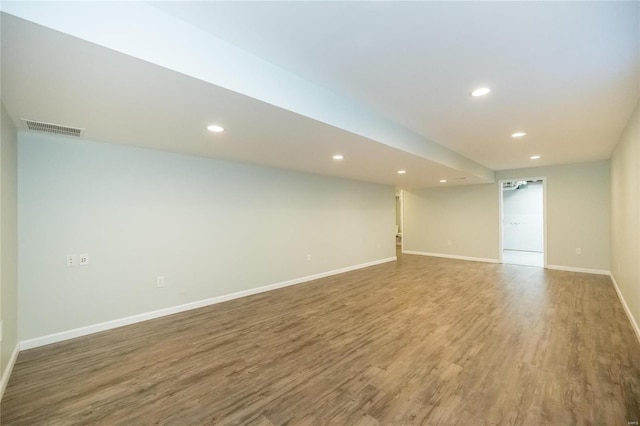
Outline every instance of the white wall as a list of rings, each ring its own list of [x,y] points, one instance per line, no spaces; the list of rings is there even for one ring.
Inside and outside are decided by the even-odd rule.
[[[404,191],[404,216],[403,251],[484,259],[498,260],[499,242],[499,211],[497,186],[493,184],[476,185],[408,190]]]
[[[513,179],[525,177],[547,177],[547,261],[549,266],[603,273],[609,270],[609,166],[607,161],[559,166],[543,167],[496,172],[496,179]],[[492,260],[499,260],[499,192],[497,183],[456,187],[445,187],[405,191],[404,250],[409,251]],[[577,247],[582,249],[581,255],[574,254]],[[453,244],[447,245],[449,239]]]
[[[640,104],[632,115],[621,139],[614,151],[611,160],[611,271],[621,293],[636,324],[640,324]]]
[[[24,340],[133,315],[388,258],[395,257],[394,191],[391,187],[161,152],[37,134],[19,132],[19,236],[20,240],[19,337]],[[65,254],[89,253],[89,267],[65,267]],[[165,276],[165,288],[156,288],[156,276]]]
[[[17,330],[18,309],[17,302],[17,279],[17,251],[18,247],[17,230],[17,132],[6,111],[4,105],[0,104],[0,121],[1,125],[0,148],[0,302],[0,318],[3,322],[3,338],[0,344],[0,376],[2,380],[0,384],[0,397],[2,393],[2,386],[6,384],[11,367],[10,362],[17,348],[18,341]]]
[[[514,250],[540,252],[544,251],[543,201],[543,182],[531,182],[516,189],[503,191],[503,215],[502,219],[503,229],[503,250]]]

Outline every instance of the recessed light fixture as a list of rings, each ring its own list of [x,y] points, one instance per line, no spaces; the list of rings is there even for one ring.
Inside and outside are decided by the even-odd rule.
[[[488,94],[491,90],[489,88],[485,87],[481,88],[479,88],[474,90],[471,92],[471,96],[476,97],[484,96]]]
[[[345,157],[344,156],[340,154],[336,154],[335,156],[334,154],[332,158],[335,160],[341,160]]]
[[[534,155],[530,157],[530,159],[535,160],[539,159],[542,157],[539,155]]]
[[[209,131],[219,133],[224,131],[224,128],[218,125],[209,125],[207,128]]]
[[[447,179],[442,179],[438,182],[443,183],[447,183]]]
[[[514,138],[519,138],[524,136],[528,134],[524,132],[517,132],[510,135]]]
[[[400,174],[406,174],[406,170],[398,170],[397,173]]]

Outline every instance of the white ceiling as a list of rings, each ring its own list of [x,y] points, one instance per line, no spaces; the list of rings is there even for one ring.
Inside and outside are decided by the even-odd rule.
[[[2,20],[2,101],[18,126],[20,117],[85,127],[86,138],[254,163],[403,186],[434,186],[442,177],[459,184],[491,181],[493,170],[608,159],[640,95],[640,2],[261,2],[45,3],[31,2],[3,2],[3,11],[40,24],[44,27],[7,15]],[[208,135],[203,126],[219,120],[228,130],[222,135]],[[493,89],[486,98],[471,98],[468,92],[484,84]],[[338,164],[329,157],[340,150],[347,158]],[[509,134],[521,130],[529,135],[515,141]],[[395,173],[401,167],[409,172],[402,177]],[[535,153],[543,157],[535,162],[528,158]]]

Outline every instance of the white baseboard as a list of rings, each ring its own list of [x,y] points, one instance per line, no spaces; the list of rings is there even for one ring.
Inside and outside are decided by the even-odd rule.
[[[499,263],[499,259],[482,258],[463,256],[454,255],[446,254],[432,253],[416,251],[403,250],[402,253],[404,254],[408,254],[426,256],[434,257],[445,258],[460,260],[472,261],[490,263]]]
[[[591,269],[565,266],[555,265],[547,265],[547,269],[558,270],[562,271],[575,272],[591,274],[604,275],[610,275],[610,272],[607,270]]]
[[[640,343],[640,329],[628,306],[626,302],[613,275],[614,274],[609,274],[612,281],[617,294],[621,302],[627,316],[630,322],[638,340]]]
[[[299,278],[224,295],[157,310],[83,327],[26,340],[20,342],[20,349],[25,350],[95,333],[112,329],[160,317],[203,307],[231,300],[306,282],[384,263],[397,260],[395,256],[378,260]]]
[[[0,402],[1,402],[3,395],[9,381],[9,379],[17,359],[20,349],[20,344],[16,343],[15,347],[12,353],[8,363],[6,367],[3,372],[2,376],[0,379]]]

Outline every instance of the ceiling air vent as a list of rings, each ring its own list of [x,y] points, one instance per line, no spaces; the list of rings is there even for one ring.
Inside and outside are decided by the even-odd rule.
[[[29,130],[39,131],[48,133],[71,136],[79,137],[84,129],[82,128],[78,128],[51,123],[41,122],[32,120],[24,119],[20,119],[25,122]]]

